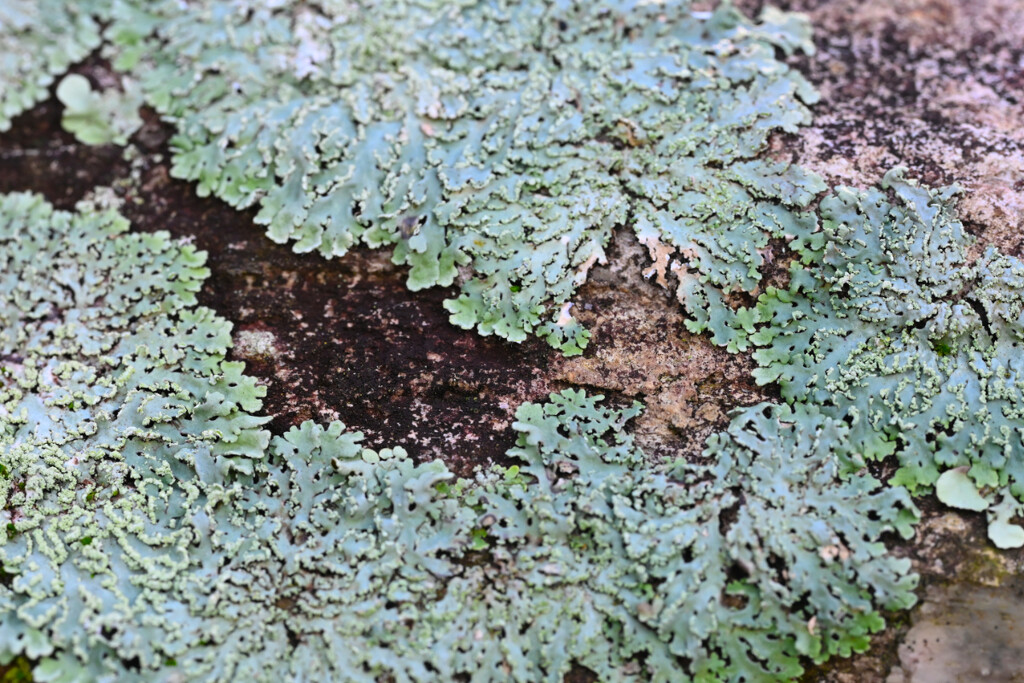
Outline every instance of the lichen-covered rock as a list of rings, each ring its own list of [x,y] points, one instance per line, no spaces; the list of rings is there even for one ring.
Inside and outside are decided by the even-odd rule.
[[[33,675],[40,681],[378,680],[425,681],[465,674],[478,681],[557,680],[579,663],[608,680],[786,679],[800,672],[800,656],[816,659],[863,648],[868,634],[881,626],[874,606],[903,607],[913,600],[906,564],[888,557],[877,539],[891,528],[908,534],[914,511],[902,491],[882,488],[865,474],[842,478],[850,468],[831,445],[846,439],[846,427],[811,413],[759,408],[711,441],[704,465],[650,463],[623,428],[640,407],[615,411],[572,389],[517,411],[518,446],[507,454],[521,464],[458,481],[440,461],[415,465],[401,449],[372,451],[337,421],[325,429],[308,421],[268,444],[258,416],[261,390],[224,356],[229,325],[195,303],[194,294],[205,275],[202,255],[161,235],[125,234],[127,223],[114,212],[83,204],[78,215],[54,210],[35,195],[8,195],[1,200],[0,358],[4,364],[0,410],[0,495],[5,522],[0,545],[5,580],[0,586],[0,663],[19,655],[39,660]]]
[[[793,131],[810,118],[804,103],[817,97],[807,82],[775,57],[775,50],[810,50],[809,31],[800,18],[768,10],[753,24],[726,3],[714,12],[696,12],[688,0],[653,3],[613,0],[583,4],[537,0],[509,5],[499,2],[239,3],[216,0],[192,3],[119,1],[110,32],[116,66],[137,72],[150,103],[177,126],[174,173],[238,207],[260,205],[259,221],[277,241],[295,240],[295,249],[339,256],[355,244],[394,245],[394,261],[410,266],[408,285],[414,289],[462,281],[462,294],[446,303],[455,324],[519,341],[533,331],[570,354],[578,353],[589,336],[572,318],[570,297],[603,254],[612,227],[631,223],[651,252],[661,282],[672,269],[683,269],[679,291],[698,331],[711,326],[725,344],[730,334],[721,291],[754,289],[767,240],[806,231],[815,219],[798,212],[823,186],[818,178],[788,163],[759,159],[773,130]]]
[[[818,97],[805,79],[776,58],[775,52],[812,51],[808,28],[801,18],[769,9],[752,23],[726,2],[713,12],[695,11],[690,0],[649,3],[621,0],[577,4],[538,0],[508,6],[499,2],[258,3],[212,0],[196,3],[94,0],[49,12],[16,2],[0,29],[0,54],[13,65],[0,75],[5,92],[20,92],[31,71],[41,86],[99,42],[95,22],[108,23],[109,54],[117,68],[137,75],[149,103],[177,126],[173,172],[237,207],[261,206],[257,218],[275,241],[295,240],[295,249],[339,256],[357,243],[394,246],[394,262],[410,266],[408,285],[413,289],[461,282],[462,294],[445,302],[454,324],[519,341],[534,332],[568,354],[579,354],[589,336],[572,316],[572,294],[599,261],[614,226],[632,225],[654,261],[649,273],[676,289],[696,331],[713,330],[716,341],[736,349],[745,337],[725,297],[730,291],[755,291],[769,238],[793,237],[814,228],[814,216],[800,211],[824,186],[818,177],[786,162],[763,159],[768,135],[810,122],[806,105]],[[78,87],[70,120],[76,134],[96,141],[119,140],[131,126],[110,127],[106,113],[123,107],[115,98],[104,104]],[[8,108],[13,114],[43,97],[31,87]],[[38,50],[38,43],[63,45],[57,50]],[[65,44],[56,34],[83,35]]]
[[[870,458],[896,454],[901,465],[894,481],[916,491],[927,491],[945,470],[963,467],[982,493],[993,523],[989,533],[999,545],[1024,545],[1024,534],[1005,527],[1013,515],[1024,511],[1024,410],[1019,349],[1024,338],[1024,263],[990,248],[973,264],[966,259],[967,236],[952,209],[953,189],[929,191],[904,180],[899,172],[891,172],[882,185],[892,192],[841,190],[821,203],[824,231],[796,244],[802,262],[795,263],[789,291],[772,290],[760,299],[760,315],[770,324],[752,338],[765,347],[753,354],[762,367],[756,374],[760,382],[778,381],[785,399],[817,405],[827,414],[849,422],[857,448]],[[943,496],[954,505],[969,498],[951,493]]]
[[[979,239],[972,247],[972,257],[990,245],[1020,257],[1024,230],[1024,132],[1024,68],[1019,49],[1024,43],[1024,5],[1016,0],[905,0],[896,4],[888,0],[786,0],[779,5],[806,12],[815,32],[815,56],[799,60],[798,67],[823,95],[814,110],[814,121],[785,146],[802,166],[821,174],[829,185],[874,186],[893,165],[909,166],[915,177],[932,186],[955,183],[965,190],[958,203],[959,215]],[[760,4],[746,0],[737,0],[741,8]]]
[[[711,467],[649,466],[621,428],[638,408],[623,412],[603,408],[579,392],[567,391],[543,405],[525,404],[519,411],[519,467],[482,474],[478,483],[455,482],[440,462],[415,466],[399,451],[370,451],[336,422],[327,430],[307,423],[274,442],[265,474],[207,504],[188,521],[197,538],[188,552],[200,565],[150,592],[165,591],[167,614],[152,627],[165,631],[157,641],[162,662],[144,680],[317,680],[376,681],[384,672],[397,680],[426,681],[466,674],[474,681],[559,681],[575,662],[589,667],[604,680],[787,680],[801,673],[800,656],[819,660],[864,649],[868,635],[883,626],[874,606],[907,607],[914,601],[907,561],[890,558],[877,538],[888,530],[907,534],[915,513],[904,491],[884,488],[866,474],[838,481],[843,465],[831,449],[846,427],[812,414],[758,407],[710,444]],[[93,648],[84,664],[91,678],[104,670],[103,648]],[[72,672],[79,666],[65,653],[39,668]],[[114,666],[119,681],[133,676]]]

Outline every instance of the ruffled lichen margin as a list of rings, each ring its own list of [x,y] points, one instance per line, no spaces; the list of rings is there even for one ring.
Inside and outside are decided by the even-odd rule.
[[[10,195],[0,199],[5,298],[0,306],[0,458],[3,505],[0,660],[23,655],[38,661],[33,674],[38,681],[275,680],[429,681],[464,674],[477,681],[557,681],[578,663],[607,680],[785,680],[801,672],[800,657],[816,660],[861,649],[882,623],[876,608],[903,608],[914,601],[908,561],[889,557],[879,537],[892,530],[908,536],[917,513],[903,489],[885,487],[831,448],[849,428],[819,413],[757,407],[709,442],[705,463],[651,463],[623,427],[640,410],[603,408],[599,398],[570,390],[517,410],[518,445],[507,454],[519,464],[480,472],[475,481],[456,480],[441,461],[416,464],[400,449],[369,450],[338,422],[325,427],[307,422],[270,442],[257,416],[262,390],[224,357],[230,325],[193,301],[205,273],[202,254],[161,234],[130,234],[118,214],[83,203],[76,214],[56,211],[36,195]]]
[[[963,509],[988,510],[990,538],[1001,548],[1024,546],[1024,529],[1010,520],[1024,513],[1024,405],[1020,348],[1024,337],[1024,262],[989,248],[973,263],[967,260],[968,237],[952,206],[957,189],[928,190],[906,180],[901,169],[888,173],[881,188],[864,191],[842,188],[821,203],[823,231],[793,244],[798,256],[791,269],[791,284],[787,290],[771,289],[759,299],[758,316],[768,324],[753,335],[758,382],[778,382],[785,400],[814,405],[824,413],[849,423],[855,448],[869,459],[895,455],[901,467],[892,480],[918,493],[937,483],[940,500]]]

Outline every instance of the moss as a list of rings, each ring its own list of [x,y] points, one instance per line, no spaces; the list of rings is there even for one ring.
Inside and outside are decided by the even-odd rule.
[[[33,683],[32,671],[33,665],[30,660],[22,656],[18,656],[8,663],[0,666],[0,683]]]

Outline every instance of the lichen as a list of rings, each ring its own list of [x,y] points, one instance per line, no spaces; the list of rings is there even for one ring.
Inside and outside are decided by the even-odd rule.
[[[146,5],[144,21],[135,10],[116,26],[154,26],[156,38],[145,52],[143,83],[151,102],[178,127],[173,172],[238,207],[260,204],[258,219],[276,241],[295,240],[295,249],[339,256],[360,240],[371,246],[394,245],[394,262],[410,266],[408,285],[414,290],[461,280],[462,295],[445,303],[455,324],[519,341],[533,331],[568,353],[578,353],[588,337],[571,316],[571,295],[600,261],[612,227],[631,223],[655,255],[658,240],[681,252],[688,281],[680,291],[700,331],[725,314],[718,290],[754,288],[767,237],[799,232],[810,219],[782,206],[803,206],[823,186],[820,180],[787,163],[758,160],[772,130],[793,131],[810,117],[803,103],[816,97],[807,82],[775,58],[774,50],[811,49],[806,26],[794,17],[768,11],[759,25],[749,22],[727,3],[713,13],[694,13],[688,0],[653,3],[610,1],[575,4],[538,0],[507,6],[500,2],[426,3],[388,2],[241,8],[222,0],[210,0],[182,12],[177,2]]]
[[[233,340],[234,353],[240,358],[268,361],[276,359],[281,355],[278,348],[276,335],[268,330],[241,330]]]
[[[1020,381],[1019,350],[1024,334],[1024,262],[989,248],[973,263],[967,257],[968,236],[952,208],[955,189],[927,190],[905,180],[899,170],[887,174],[882,188],[863,191],[842,188],[821,203],[823,231],[794,243],[798,254],[788,291],[773,289],[759,299],[760,317],[769,324],[751,338],[764,347],[753,354],[762,367],[756,373],[759,383],[778,382],[785,399],[816,405],[829,416],[849,422],[856,447],[868,457],[896,456],[901,466],[893,481],[919,493],[928,491],[946,471],[940,495],[953,505],[988,510],[992,540],[1002,547],[1024,545],[1024,530],[1009,521],[1024,510],[1024,398]],[[957,469],[969,476],[953,481]],[[973,496],[963,486],[977,486]]]
[[[768,238],[799,234],[813,228],[813,215],[799,212],[824,187],[820,179],[792,164],[761,159],[769,134],[807,124],[814,90],[774,54],[813,49],[802,18],[768,9],[755,24],[725,2],[713,12],[694,11],[690,0],[567,3],[550,0],[468,2],[270,3],[211,0],[190,3],[94,0],[76,13],[24,18],[0,52],[51,74],[67,63],[43,64],[24,43],[49,38],[62,22],[85,21],[89,11],[107,24],[108,54],[116,67],[139,78],[148,102],[175,126],[173,175],[198,182],[199,195],[215,194],[236,207],[260,206],[256,219],[276,242],[293,241],[295,250],[340,256],[356,244],[394,247],[393,261],[409,266],[408,286],[414,290],[459,282],[462,294],[445,302],[454,324],[519,341],[534,332],[568,354],[579,354],[590,335],[573,319],[571,297],[603,254],[613,227],[631,225],[650,251],[660,283],[678,275],[678,291],[696,332],[710,328],[723,344],[732,339],[733,312],[723,299],[730,290],[755,290]],[[0,76],[8,87],[24,80],[24,69]]]
[[[56,76],[100,46],[102,39],[99,19],[110,14],[109,0],[81,0],[77,2],[62,0],[5,0],[0,5],[0,132],[10,128],[12,118],[47,98],[49,87]]]
[[[153,591],[190,554],[188,530],[174,528],[180,515],[200,494],[200,482],[216,483],[230,472],[252,472],[254,461],[263,457],[268,435],[258,427],[266,419],[253,416],[263,390],[242,374],[242,364],[224,362],[231,326],[208,309],[196,306],[195,294],[206,275],[203,255],[163,234],[126,234],[127,221],[115,213],[83,205],[77,215],[55,210],[37,195],[17,194],[0,197],[0,535],[0,555],[5,579],[0,597],[3,660],[21,652],[34,659],[62,647],[84,654],[101,631],[121,640],[126,651],[146,648],[145,612],[164,613]],[[178,487],[163,485],[177,477]]]
[[[862,472],[846,478],[831,443],[844,437],[844,426],[816,415],[758,406],[738,415],[728,430],[710,439],[703,464],[650,463],[621,427],[633,412],[611,411],[581,393],[568,390],[543,405],[526,404],[518,410],[519,447],[509,453],[522,461],[517,474],[535,479],[533,487],[502,486],[501,506],[491,508],[499,526],[488,528],[499,550],[509,552],[509,538],[518,540],[508,566],[529,570],[525,584],[544,589],[543,600],[551,602],[543,628],[565,623],[559,648],[597,673],[600,680],[621,680],[630,667],[621,655],[641,654],[646,670],[635,671],[639,680],[787,680],[801,673],[800,656],[818,660],[865,649],[868,635],[883,624],[873,605],[900,608],[912,605],[915,579],[907,575],[910,562],[889,557],[878,537],[893,529],[908,537],[916,513],[904,490],[886,488]],[[623,634],[604,644],[590,628],[583,644],[573,628],[597,621],[606,633]],[[531,623],[536,616],[520,613],[518,624]],[[493,506],[495,487],[485,487],[484,494]],[[537,680],[533,670],[520,680]]]
[[[84,144],[126,144],[130,135],[142,125],[139,109],[142,103],[142,94],[135,82],[124,78],[122,84],[123,90],[109,89],[97,92],[92,89],[88,79],[78,74],[69,74],[62,79],[55,91],[56,97],[64,106],[62,126]]]
[[[640,408],[603,408],[599,398],[570,390],[517,410],[518,445],[507,453],[519,465],[482,471],[474,481],[456,480],[441,461],[416,464],[400,449],[370,450],[338,422],[323,428],[308,421],[269,442],[257,416],[261,390],[223,355],[230,339],[227,323],[196,305],[194,295],[206,273],[201,254],[162,235],[130,234],[117,214],[83,204],[76,215],[54,210],[33,194],[1,199],[0,357],[5,362],[0,433],[5,530],[0,538],[0,663],[28,656],[37,681],[380,680],[449,680],[461,673],[476,681],[557,681],[577,662],[607,680],[784,680],[799,674],[801,656],[816,660],[865,648],[868,635],[883,625],[875,607],[905,607],[914,601],[908,562],[887,556],[879,537],[891,530],[908,535],[916,513],[903,490],[881,486],[832,446],[847,441],[848,426],[814,412],[758,406],[710,441],[704,463],[652,462],[634,444],[624,425]]]

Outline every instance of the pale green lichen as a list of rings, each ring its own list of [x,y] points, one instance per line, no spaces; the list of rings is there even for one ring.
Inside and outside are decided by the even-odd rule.
[[[832,446],[847,441],[848,427],[814,412],[758,406],[737,418],[730,430],[711,439],[704,463],[651,463],[623,428],[640,407],[616,411],[572,390],[517,410],[518,445],[507,454],[520,463],[457,482],[441,461],[415,465],[401,449],[367,450],[337,422],[325,428],[307,422],[268,444],[257,417],[260,391],[238,366],[223,361],[229,326],[193,302],[204,272],[201,255],[160,235],[126,234],[123,218],[85,205],[77,215],[56,211],[33,195],[12,195],[1,200],[0,358],[5,362],[0,433],[5,530],[0,545],[0,663],[20,654],[39,661],[33,673],[38,681],[190,681],[271,680],[431,681],[465,674],[473,681],[557,681],[577,662],[606,680],[785,680],[799,674],[801,656],[816,660],[865,648],[868,635],[882,626],[876,607],[905,607],[914,600],[907,562],[889,557],[878,538],[890,530],[908,535],[915,513],[903,490],[881,488]]]
[[[143,124],[138,110],[142,104],[142,92],[131,79],[122,79],[122,90],[110,89],[99,92],[93,91],[87,78],[78,74],[69,74],[62,79],[55,92],[57,98],[64,106],[61,126],[85,144],[127,144],[129,136]]]
[[[760,299],[760,317],[770,323],[752,338],[765,347],[753,354],[762,368],[756,372],[759,382],[779,382],[785,399],[813,404],[831,416],[848,421],[858,449],[870,458],[896,454],[901,467],[893,480],[915,491],[927,491],[944,471],[962,467],[984,500],[984,506],[948,476],[940,492],[949,503],[989,509],[990,520],[1005,525],[1014,514],[1024,513],[1024,385],[1020,381],[1020,351],[1024,337],[1024,263],[990,248],[972,264],[966,256],[967,237],[951,206],[955,190],[926,190],[904,180],[900,172],[890,172],[882,186],[891,192],[841,189],[821,203],[823,231],[795,243],[800,259],[792,269],[792,284],[787,291],[772,290]],[[1024,533],[1000,526],[992,530],[998,545],[1022,545]]]
[[[110,0],[80,0],[74,3],[63,0],[4,0],[0,5],[0,131],[9,130],[12,118],[47,98],[49,87],[56,76],[66,71],[70,65],[84,58],[101,44],[100,19],[109,15]]]
[[[256,219],[276,241],[294,240],[296,249],[337,257],[357,243],[394,246],[394,262],[410,266],[408,284],[413,290],[461,281],[462,294],[445,302],[454,324],[519,341],[534,332],[569,354],[579,353],[589,336],[571,315],[571,297],[595,263],[603,262],[611,229],[630,224],[650,251],[661,283],[676,275],[694,332],[710,328],[723,344],[734,339],[725,293],[756,288],[768,238],[798,235],[814,227],[814,216],[799,212],[823,186],[821,179],[789,163],[761,159],[769,135],[809,122],[807,104],[817,98],[807,81],[776,58],[775,51],[813,50],[806,23],[796,16],[767,9],[755,24],[726,3],[713,12],[697,12],[689,0],[568,2],[553,1],[268,3],[209,0],[198,2],[118,0],[84,5],[108,22],[109,54],[117,68],[136,74],[150,103],[175,126],[173,175],[198,182],[199,195],[215,194],[236,207],[261,206]],[[31,63],[24,46],[12,45],[7,52]],[[16,36],[31,35],[34,18]],[[0,82],[19,83],[17,71]]]
[[[805,24],[789,15],[768,11],[760,24],[751,23],[726,4],[713,13],[693,12],[690,0],[649,3],[613,0],[597,2],[398,2],[267,5],[208,0],[199,4],[121,2],[112,33],[115,43],[137,44],[151,30],[139,71],[150,102],[178,127],[173,172],[238,207],[260,204],[258,219],[276,241],[295,240],[295,249],[339,256],[356,243],[395,245],[394,261],[409,265],[411,289],[452,284],[467,265],[460,296],[445,303],[455,324],[519,341],[533,331],[568,353],[578,353],[588,337],[571,316],[570,298],[595,263],[602,261],[611,228],[631,222],[652,252],[661,241],[680,251],[689,276],[681,294],[700,330],[725,315],[718,291],[757,285],[760,254],[769,237],[802,231],[811,219],[782,206],[804,206],[823,184],[794,165],[757,160],[772,130],[793,131],[810,117],[802,102],[816,98],[806,81],[775,58],[774,50],[812,49]]]
[[[621,640],[601,643],[596,626],[586,632],[593,645],[581,646],[572,626],[563,627],[560,647],[606,680],[620,680],[629,666],[620,655],[641,654],[647,669],[635,672],[639,680],[787,680],[801,673],[800,656],[817,660],[866,648],[868,634],[883,627],[873,605],[900,608],[914,603],[908,561],[891,558],[878,538],[893,529],[908,537],[916,514],[905,491],[885,488],[864,473],[841,479],[841,462],[832,451],[832,443],[844,436],[844,426],[810,413],[759,406],[738,415],[728,431],[710,439],[703,464],[650,464],[622,430],[621,422],[633,412],[608,411],[580,392],[566,391],[545,405],[524,405],[518,412],[519,447],[509,453],[523,460],[519,473],[535,478],[534,488],[505,486],[493,515],[501,524],[488,530],[502,552],[517,538],[508,566],[527,569],[526,584],[544,588],[548,624],[601,624],[605,633],[622,633]],[[531,671],[520,680],[538,680]],[[520,625],[534,618],[520,614]]]
[[[195,499],[201,482],[216,482],[231,471],[252,472],[253,460],[263,457],[268,435],[258,427],[266,419],[253,416],[264,390],[242,374],[241,364],[224,362],[231,326],[207,309],[195,307],[195,294],[207,273],[202,254],[161,234],[126,234],[127,222],[115,213],[84,206],[79,214],[56,211],[37,195],[15,194],[0,198],[0,530],[0,552],[5,580],[0,603],[3,657],[23,652],[34,659],[56,647],[85,652],[97,632],[111,629],[125,639],[140,639],[144,631],[120,633],[121,625],[149,607],[160,613],[143,580],[157,581],[186,557],[191,539],[184,530],[151,537],[148,529],[173,525]],[[161,482],[178,477],[182,484],[169,489]]]

